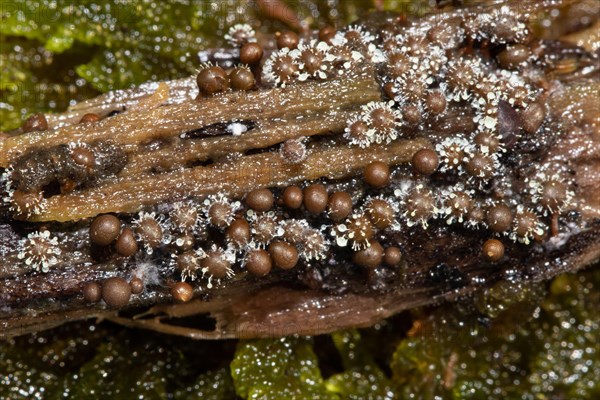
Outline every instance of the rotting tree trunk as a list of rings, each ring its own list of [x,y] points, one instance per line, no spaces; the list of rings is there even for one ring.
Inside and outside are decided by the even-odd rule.
[[[325,177],[331,193],[341,185],[350,185],[370,161],[381,160],[392,166],[407,164],[418,149],[433,147],[429,137],[448,136],[469,128],[473,121],[468,109],[459,105],[421,135],[363,149],[345,146],[331,138],[339,137],[349,119],[367,103],[383,99],[373,69],[367,68],[353,78],[242,93],[230,93],[197,102],[193,78],[155,86],[144,93],[128,92],[116,103],[89,100],[61,116],[49,118],[52,129],[43,133],[11,136],[0,141],[0,165],[4,167],[29,149],[57,145],[79,140],[110,139],[123,147],[130,160],[117,177],[86,189],[48,197],[46,209],[35,215],[15,218],[5,209],[0,224],[0,338],[46,329],[66,322],[86,318],[108,319],[126,325],[202,339],[214,339],[324,333],[347,327],[369,326],[400,311],[423,305],[460,298],[504,280],[521,282],[545,280],[564,272],[572,272],[596,263],[600,258],[600,121],[598,59],[595,54],[587,53],[591,65],[581,66],[567,76],[547,76],[554,86],[545,100],[554,121],[559,121],[566,134],[543,150],[540,163],[560,160],[571,167],[577,189],[576,209],[585,225],[561,239],[560,245],[550,242],[535,248],[508,243],[506,256],[499,264],[481,263],[480,248],[486,236],[481,231],[449,230],[441,223],[427,230],[389,233],[385,240],[402,244],[404,263],[401,270],[376,270],[367,275],[346,264],[327,265],[327,260],[321,260],[308,267],[257,279],[242,271],[225,285],[206,291],[198,291],[194,301],[173,305],[167,290],[155,288],[135,297],[127,307],[117,312],[102,304],[85,304],[80,295],[83,282],[97,281],[129,271],[141,261],[125,262],[79,250],[89,244],[85,237],[90,218],[106,212],[131,213],[153,204],[173,202],[190,195],[201,198],[218,191],[237,198],[257,187],[277,188]],[[39,221],[55,224],[69,243],[81,238],[79,245],[65,245],[72,255],[45,274],[33,273],[19,262],[15,249],[21,237]],[[291,166],[282,161],[279,152],[266,150],[288,139],[315,136],[305,163]],[[127,111],[93,125],[71,125],[89,111],[102,115],[126,105]],[[252,128],[240,138],[222,134],[223,125],[235,120],[250,121]],[[190,321],[215,324],[212,329],[190,329]],[[335,270],[351,271],[342,277],[336,276]],[[569,38],[580,42],[583,33]]]

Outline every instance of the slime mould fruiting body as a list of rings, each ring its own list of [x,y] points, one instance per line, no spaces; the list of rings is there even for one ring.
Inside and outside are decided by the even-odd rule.
[[[423,291],[431,301],[502,280],[540,279],[570,268],[567,256],[598,240],[597,209],[589,205],[571,152],[561,148],[563,141],[576,140],[582,151],[598,158],[600,144],[578,103],[567,95],[571,85],[558,71],[564,47],[536,38],[530,28],[532,14],[505,5],[430,16],[413,22],[396,16],[377,26],[359,22],[338,30],[329,27],[301,35],[286,31],[260,43],[249,25],[234,25],[226,36],[235,65],[202,64],[194,77],[112,93],[78,104],[62,115],[32,115],[18,132],[0,139],[2,177],[1,318],[17,320],[25,305],[46,316],[58,313],[57,299],[67,304],[73,319],[110,309],[195,300],[199,311],[210,310],[211,301],[245,291],[249,309],[264,285],[290,287],[303,293],[325,293],[331,299],[349,294],[377,299],[393,293]],[[597,56],[581,51],[578,57],[581,86],[597,84]],[[312,329],[316,332],[371,321],[351,319]],[[29,329],[8,321],[4,325],[17,331]],[[405,298],[404,308],[415,305]],[[241,334],[233,330],[221,336]]]

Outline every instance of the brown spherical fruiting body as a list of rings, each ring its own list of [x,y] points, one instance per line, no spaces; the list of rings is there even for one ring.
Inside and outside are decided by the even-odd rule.
[[[396,121],[397,117],[390,109],[378,107],[374,109],[369,113],[369,117],[371,121],[372,126],[377,130],[387,132],[393,132],[396,128]]]
[[[487,147],[489,152],[493,153],[497,152],[500,148],[500,141],[498,136],[491,132],[487,131],[483,131],[478,133],[474,138],[474,142],[479,145]]]
[[[267,215],[263,215],[258,218],[253,222],[252,227],[253,238],[258,242],[264,244],[268,243],[276,236],[278,231],[277,220]]]
[[[472,176],[481,178],[488,179],[492,177],[494,172],[494,163],[490,155],[478,152],[473,154],[467,162],[465,166],[466,171]]]
[[[295,33],[291,31],[285,31],[283,32],[277,32],[275,36],[276,36],[276,41],[279,49],[288,48],[291,50],[296,49],[299,43],[299,36]]]
[[[217,202],[210,206],[208,211],[209,221],[213,226],[220,228],[224,228],[229,225],[233,215],[233,210],[232,206],[227,203]]]
[[[348,231],[348,236],[351,237],[355,244],[354,248],[355,247],[361,247],[365,245],[368,245],[368,241],[372,238],[374,234],[373,225],[369,219],[364,215],[355,215],[346,222],[346,226]]]
[[[192,233],[188,231],[186,231],[175,237],[172,243],[173,246],[176,250],[185,251],[191,250],[194,247],[196,239]]]
[[[407,197],[405,203],[406,214],[410,220],[415,222],[420,221],[427,221],[435,215],[436,211],[436,201],[432,192],[431,189],[421,188],[410,193]]]
[[[72,149],[71,156],[74,162],[79,165],[88,168],[94,167],[96,163],[96,159],[94,154],[92,150],[86,147],[79,146]]]
[[[292,209],[296,209],[300,208],[303,202],[303,191],[299,187],[295,186],[289,186],[283,191],[282,198],[283,204],[287,207]]]
[[[383,91],[388,99],[394,99],[398,93],[398,90],[393,82],[387,82],[382,86]]]
[[[318,36],[319,40],[325,42],[329,44],[331,44],[331,39],[335,36],[336,32],[336,29],[332,26],[327,25],[321,28],[318,32]]]
[[[297,63],[294,58],[288,55],[283,55],[285,56],[278,57],[274,60],[272,69],[274,74],[279,80],[281,82],[287,82],[293,79],[299,68]]]
[[[402,109],[402,114],[405,121],[411,125],[416,125],[420,123],[422,118],[422,112],[418,105],[413,103],[405,105]]]
[[[245,91],[253,89],[256,83],[254,75],[250,69],[243,67],[236,67],[230,72],[229,76],[231,87],[235,90],[240,90]]]
[[[384,250],[379,241],[371,240],[368,247],[365,248],[354,253],[352,259],[353,263],[359,266],[369,269],[374,269],[382,263],[384,255]]]
[[[31,115],[23,124],[22,127],[22,131],[25,133],[37,131],[44,131],[48,129],[48,124],[46,118],[44,114],[39,113]]]
[[[201,260],[201,266],[203,270],[206,270],[206,273],[216,279],[223,279],[229,276],[231,269],[231,263],[227,259],[222,251],[216,250],[218,251],[211,251],[206,254],[206,258]]]
[[[101,300],[102,294],[102,290],[101,285],[96,282],[89,282],[84,284],[82,292],[85,300],[89,302],[97,302]]]
[[[441,91],[437,90],[432,90],[427,93],[425,100],[425,104],[428,111],[435,115],[443,113],[446,109],[447,104],[447,100],[445,96]]]
[[[112,243],[118,237],[121,230],[121,221],[113,215],[105,214],[96,217],[90,225],[90,239],[92,243],[101,246],[106,246]]]
[[[456,191],[453,196],[448,202],[448,207],[450,214],[455,217],[460,218],[467,216],[471,212],[473,205],[473,198],[469,194],[462,191]]]
[[[201,93],[208,95],[211,95],[229,89],[230,82],[227,74],[220,66],[212,66],[202,69],[197,76],[197,83]]]
[[[412,160],[412,166],[414,171],[420,174],[425,175],[430,175],[434,173],[437,169],[439,165],[439,158],[437,154],[434,150],[425,148],[418,151],[413,155]]]
[[[261,249],[249,250],[245,259],[245,266],[248,272],[255,276],[260,277],[264,277],[271,271],[273,262],[270,255],[266,250]]]
[[[353,204],[352,203],[352,199],[349,193],[345,192],[335,192],[329,197],[328,206],[329,217],[334,221],[338,222],[346,218],[352,211]]]
[[[529,134],[533,134],[538,131],[545,119],[546,114],[544,106],[541,104],[536,102],[529,105],[522,113],[522,118],[523,128],[525,132]]]
[[[327,190],[324,185],[320,184],[313,184],[303,189],[303,202],[306,209],[310,212],[314,214],[318,214],[322,212],[326,209],[328,201],[328,194]]]
[[[496,56],[497,61],[500,66],[505,69],[513,70],[518,68],[521,64],[525,62],[531,57],[532,53],[530,47],[525,45],[519,44],[508,45],[508,46]]]
[[[410,58],[404,53],[397,52],[390,55],[388,62],[385,67],[387,75],[391,78],[397,78],[402,76],[410,70]],[[391,82],[392,86],[395,85]]]
[[[240,52],[240,61],[245,64],[252,65],[256,64],[262,59],[264,51],[261,45],[254,43],[246,43],[241,47]]]
[[[125,279],[118,277],[112,277],[105,280],[102,284],[102,298],[108,306],[116,308],[124,306],[128,304],[132,293],[129,283]]]
[[[289,220],[287,221],[283,221],[281,226],[283,229],[282,238],[286,241],[290,243],[299,243],[304,237],[306,233],[306,225],[299,221],[295,220]]]
[[[504,255],[505,248],[502,242],[496,239],[487,239],[484,243],[482,247],[483,254],[485,258],[489,261],[494,262],[501,260]]]
[[[171,221],[176,228],[180,231],[185,232],[194,229],[198,221],[198,210],[194,207],[190,205],[184,205],[174,209],[171,213],[170,216]]]
[[[80,124],[96,122],[100,120],[101,118],[98,114],[92,113],[87,113],[83,115],[79,122]]]
[[[365,121],[361,120],[357,120],[350,125],[348,129],[348,135],[350,139],[354,139],[358,142],[367,142],[370,140],[369,137],[370,130],[369,126]]]
[[[130,280],[129,284],[131,289],[132,294],[138,294],[142,293],[144,289],[144,285],[143,281],[139,278],[138,277],[134,277]]]
[[[176,301],[181,303],[190,301],[193,297],[193,287],[189,283],[185,282],[177,282],[171,286],[170,291],[171,295]]]
[[[120,255],[125,257],[129,257],[135,254],[138,250],[138,246],[133,232],[129,227],[125,227],[120,234],[115,243],[115,251]]]
[[[288,270],[293,268],[297,265],[299,254],[297,249],[294,245],[281,241],[275,241],[269,245],[268,250],[269,253],[272,258],[273,262],[277,267],[281,269]]]
[[[513,221],[514,215],[511,209],[507,206],[503,204],[501,204],[490,207],[487,212],[487,223],[489,227],[492,231],[500,233],[508,231],[511,227]]]
[[[270,210],[273,206],[274,202],[274,197],[272,191],[266,188],[262,188],[260,189],[256,189],[250,192],[246,196],[245,201],[246,205],[256,211],[262,212]]]
[[[176,256],[176,260],[175,265],[178,271],[184,275],[188,275],[192,274],[193,275],[200,266],[199,260],[197,256],[194,251],[188,250]]]
[[[241,248],[250,242],[251,236],[250,225],[244,218],[240,218],[233,221],[226,230],[225,235],[228,242],[233,244],[236,248]]]
[[[386,248],[384,254],[383,261],[386,265],[394,267],[399,265],[402,258],[402,254],[401,250],[397,247],[393,246]]]
[[[395,218],[395,212],[394,210],[388,201],[381,199],[372,199],[367,205],[366,211],[372,223],[379,229],[384,229],[390,226],[393,222]]]
[[[376,161],[371,163],[365,168],[364,173],[364,179],[367,184],[373,187],[377,188],[381,188],[387,186],[390,182],[390,170],[388,165],[380,161]]]
[[[147,216],[140,221],[136,227],[136,232],[141,238],[149,247],[154,248],[158,247],[161,243],[163,239],[163,230],[158,221],[154,217]]]
[[[306,147],[303,142],[299,139],[289,139],[284,142],[281,146],[281,155],[285,162],[292,164],[296,164],[301,162],[305,160],[308,154]]]
[[[540,204],[550,210],[555,211],[559,209],[563,205],[567,198],[567,183],[554,180],[550,180],[541,184],[540,198],[539,200]]]
[[[524,210],[521,212],[517,213],[514,219],[514,231],[518,237],[526,237],[534,232],[536,228],[539,224],[539,217],[533,212],[529,210]]]

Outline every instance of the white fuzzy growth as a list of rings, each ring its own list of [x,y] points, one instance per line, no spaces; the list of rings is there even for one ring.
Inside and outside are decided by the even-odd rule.
[[[362,137],[357,137],[351,134],[351,129],[352,125],[357,122],[362,121],[366,123],[368,127],[371,125],[371,121],[369,117],[362,114],[350,117],[345,128],[343,136],[350,144],[358,146],[361,148],[367,148],[376,141],[376,133],[374,129],[370,126]]]
[[[159,285],[161,282],[160,275],[157,264],[151,261],[139,261],[132,273],[132,277],[140,279],[143,283],[144,287],[151,285]]]
[[[305,81],[311,78],[324,80],[328,78],[332,75],[332,63],[337,58],[330,52],[331,48],[326,42],[314,40],[307,41],[303,40],[298,44],[298,47],[289,53],[294,59],[298,60],[299,73],[298,78],[299,81]],[[321,66],[316,70],[312,72],[308,71],[306,64],[303,60],[303,54],[312,53],[321,57]]]
[[[440,160],[440,164],[439,171],[442,172],[456,171],[460,174],[464,173],[463,163],[467,160],[466,154],[470,143],[463,134],[458,134],[458,135],[446,138],[436,145],[436,151]],[[452,157],[456,154],[463,154],[461,158]]]
[[[361,107],[363,120],[368,121],[369,128],[374,131],[374,139],[375,143],[389,143],[398,138],[398,130],[401,126],[402,118],[402,112],[392,107],[396,104],[393,100],[388,102],[370,102]],[[374,126],[372,116],[376,110],[381,110],[391,117],[392,123],[390,127]]]
[[[237,122],[233,122],[226,126],[226,131],[234,136],[239,136],[248,131],[248,127],[242,123]]]
[[[262,74],[262,78],[264,82],[269,83],[275,86],[286,87],[286,81],[282,81],[278,75],[275,70],[275,66],[277,62],[280,58],[287,57],[289,56],[296,65],[299,66],[298,59],[298,53],[289,49],[286,47],[284,48],[272,53],[266,60],[263,66]],[[288,78],[288,80],[296,80],[299,76],[299,68],[295,74]]]
[[[133,227],[137,230],[144,221],[149,220],[153,220],[158,223],[162,233],[162,237],[161,244],[165,245],[170,243],[172,239],[168,229],[170,226],[170,224],[165,216],[161,214],[157,214],[154,212],[150,212],[140,211],[137,218],[133,219],[132,222]],[[154,249],[147,243],[141,235],[137,234],[137,238],[143,242],[145,251],[149,255],[153,254]]]
[[[26,239],[22,239],[18,245],[19,251],[16,258],[24,261],[25,265],[29,266],[35,271],[48,272],[50,268],[59,262],[58,256],[61,256],[61,250],[58,245],[58,237],[51,237],[50,231],[44,231],[40,232],[34,232],[29,234]]]
[[[242,45],[236,37],[236,34],[239,32],[243,33],[247,38],[248,42],[256,42],[255,33],[254,29],[248,24],[237,24],[231,27],[230,27],[227,34],[225,34],[224,38],[231,46],[237,47]]]

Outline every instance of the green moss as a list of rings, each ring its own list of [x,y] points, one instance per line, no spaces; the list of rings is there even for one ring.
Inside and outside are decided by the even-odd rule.
[[[231,364],[231,372],[235,388],[238,395],[243,398],[254,399],[287,399],[294,398],[335,399],[336,397],[327,392],[321,374],[316,356],[313,350],[311,341],[307,339],[283,338],[275,340],[257,340],[240,342],[237,348],[234,359]]]
[[[481,325],[482,315],[478,312],[468,314],[442,308],[422,321],[423,332],[402,341],[394,353],[392,367],[394,380],[403,399],[416,394],[425,399],[438,397],[459,399],[502,398],[542,399],[561,398],[597,398],[600,392],[597,378],[600,374],[599,340],[600,334],[600,294],[600,272],[592,271],[576,275],[565,275],[555,279],[547,296],[540,302],[541,286],[515,285],[520,290],[512,296],[506,296],[511,290],[503,283],[489,290],[477,304],[497,315],[488,329]],[[504,293],[504,300],[500,299],[499,293]]]
[[[188,386],[177,390],[172,397],[176,400],[195,399],[210,400],[233,400],[237,398],[234,390],[229,368],[222,368],[214,371],[209,371],[198,376],[194,382]]]

